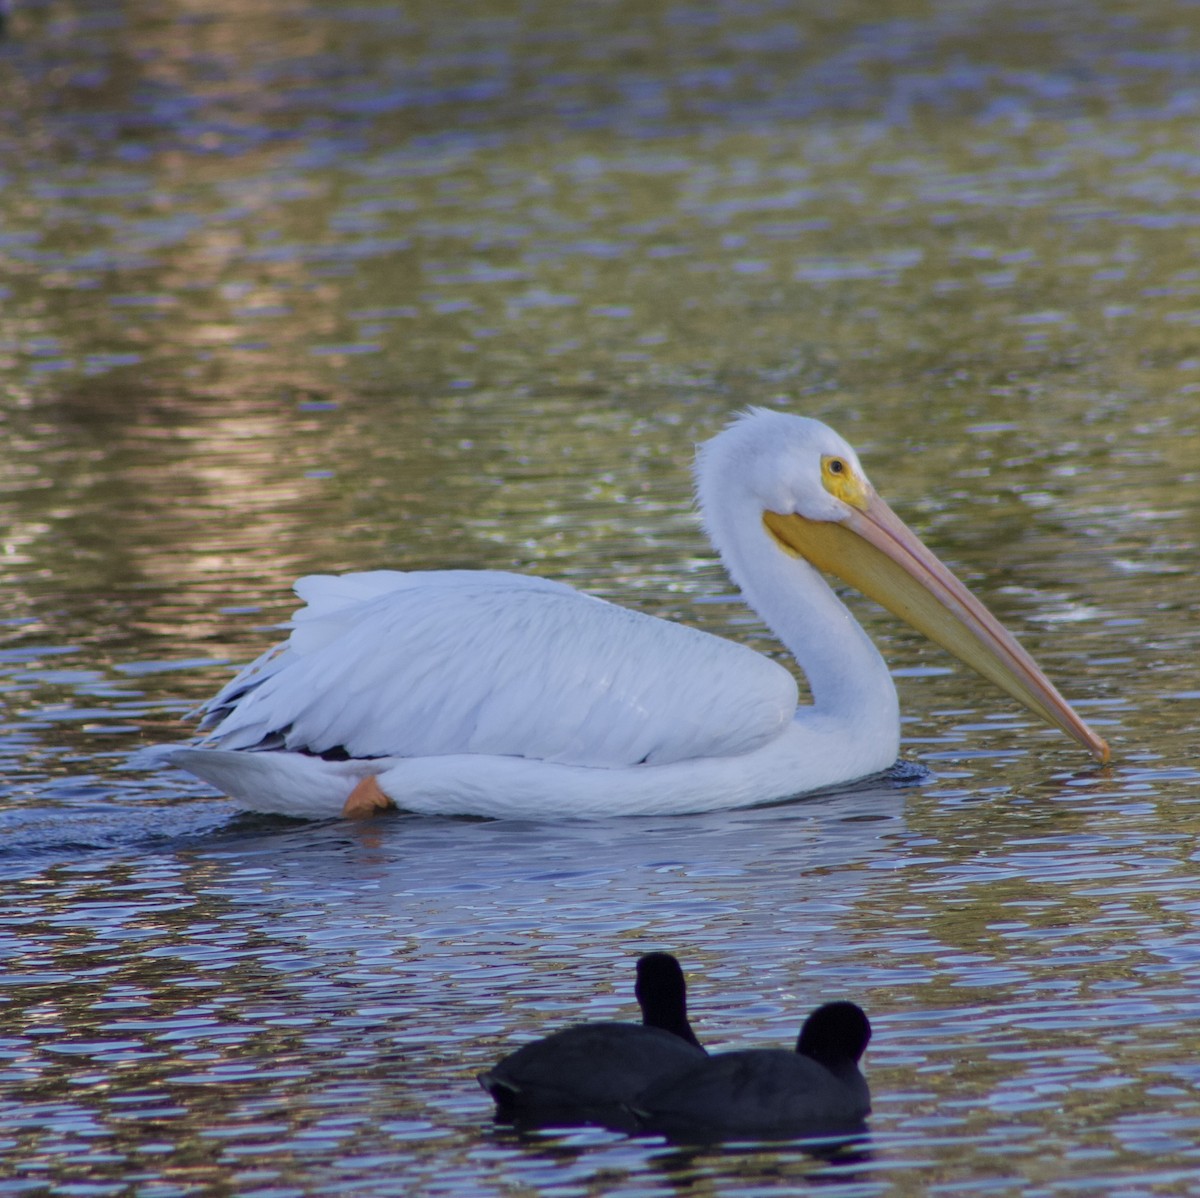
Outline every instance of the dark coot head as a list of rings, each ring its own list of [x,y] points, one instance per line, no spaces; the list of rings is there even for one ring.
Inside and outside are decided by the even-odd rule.
[[[797,1053],[809,1057],[834,1072],[856,1066],[863,1054],[871,1037],[871,1026],[864,1012],[853,1002],[843,1000],[823,1004],[808,1016],[800,1032],[796,1048]]]
[[[635,995],[642,1011],[643,1025],[666,1030],[699,1047],[699,1043],[688,1021],[686,1002],[686,985],[682,969],[675,957],[667,952],[652,952],[644,955],[638,959]]]

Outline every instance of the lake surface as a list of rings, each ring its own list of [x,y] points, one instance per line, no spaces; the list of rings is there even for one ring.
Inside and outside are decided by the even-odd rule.
[[[846,1195],[1191,1194],[1200,1184],[1200,597],[1200,6],[1181,3],[757,3],[467,4],[16,0],[0,50],[0,631],[0,1194],[761,1195],[822,1188]],[[690,511],[691,448],[749,403],[825,418],[855,444],[882,494],[1014,630],[1115,750],[1105,769],[867,602],[854,608],[895,669],[905,715],[903,757],[928,772],[755,812],[549,824],[396,817],[356,826],[249,817],[186,776],[129,769],[136,748],[187,735],[186,713],[275,637],[298,574],[349,569],[482,566],[537,572],[780,653],[725,580]],[[496,1125],[473,1075],[523,1039],[579,1018],[633,1017],[632,962],[656,948],[675,950],[688,970],[696,1029],[710,1046],[790,1044],[804,1013],[825,998],[854,996],[872,1016],[870,1139],[829,1161],[786,1145],[687,1150],[599,1131],[517,1133]]]

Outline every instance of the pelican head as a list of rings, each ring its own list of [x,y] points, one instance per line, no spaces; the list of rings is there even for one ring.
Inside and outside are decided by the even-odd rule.
[[[854,450],[838,434],[818,420],[754,408],[701,449],[700,477],[702,491],[706,457],[719,454],[721,475],[740,479],[742,498],[752,500],[772,541],[780,550],[833,575],[869,596],[1086,748],[1100,763],[1109,761],[1110,747],[1080,718],[1018,642],[983,605],[892,511],[872,486]]]

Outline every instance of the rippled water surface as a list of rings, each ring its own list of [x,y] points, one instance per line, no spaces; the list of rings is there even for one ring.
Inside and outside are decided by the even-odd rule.
[[[0,1194],[776,1194],[820,1186],[850,1195],[1185,1194],[1200,1186],[1200,792],[1197,562],[1200,484],[1200,7],[1179,2],[1077,2],[457,4],[15,0],[0,49],[0,633]],[[735,599],[689,511],[691,447],[749,402],[827,418],[857,446],[879,490],[1025,641],[1115,749],[1105,770],[868,603],[854,608],[893,664],[905,713],[904,757],[927,772],[752,813],[543,825],[398,816],[362,826],[251,818],[188,778],[129,769],[135,748],[185,735],[184,713],[268,643],[305,571],[475,565],[536,571],[779,652]],[[785,1044],[817,1001],[853,995],[872,1016],[870,1139],[829,1161],[780,1145],[686,1151],[600,1131],[518,1133],[495,1125],[473,1074],[526,1037],[574,1019],[632,1015],[632,961],[653,947],[682,956],[699,1033],[711,1046]]]

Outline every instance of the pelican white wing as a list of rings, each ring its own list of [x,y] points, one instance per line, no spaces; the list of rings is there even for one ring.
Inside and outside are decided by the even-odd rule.
[[[380,572],[302,578],[295,588],[307,605],[296,614],[288,640],[260,657],[205,707],[206,746],[217,749],[273,748],[354,758],[433,757],[462,754],[528,758],[570,765],[617,768],[750,753],[778,737],[793,719],[797,701],[796,681],[785,668],[736,643],[599,600],[547,579],[493,571]]]

